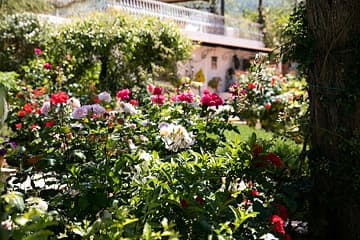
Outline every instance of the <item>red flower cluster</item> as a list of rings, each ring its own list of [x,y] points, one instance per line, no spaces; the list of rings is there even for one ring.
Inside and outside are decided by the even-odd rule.
[[[283,164],[283,163],[279,156],[273,153],[271,153],[261,154],[263,150],[263,148],[258,144],[254,144],[253,148],[252,148],[254,160],[255,160],[255,166],[259,167],[263,167],[270,163],[277,167],[277,168],[281,168]]]
[[[161,95],[163,91],[164,90],[160,87],[155,87],[152,92],[153,95]]]
[[[275,231],[284,235],[285,235],[284,222],[284,221],[280,216],[276,215],[272,215],[270,221],[273,226],[273,227]]]
[[[178,101],[192,103],[194,102],[195,98],[194,94],[190,91],[187,91],[173,97],[172,100],[174,101]]]
[[[282,159],[281,161],[280,157],[273,153],[269,153],[263,157],[265,157],[265,160],[270,160],[270,162],[278,168],[281,168],[283,163],[282,164]]]
[[[215,93],[209,94],[211,93],[207,90],[204,90],[204,94],[201,99],[201,104],[208,107],[215,106],[217,107],[224,104],[224,100],[218,95]]]
[[[23,108],[25,112],[30,114],[33,110],[32,104],[28,103],[26,103],[23,107]]]
[[[51,103],[55,105],[63,103],[67,103],[67,102],[69,98],[66,92],[60,91],[59,92],[55,94],[51,94],[51,98],[50,99]]]
[[[51,96],[50,100],[52,104],[57,105],[63,103],[67,103],[67,102],[69,98],[69,97],[66,92],[62,91],[59,91],[59,92],[55,94],[51,94]]]
[[[116,95],[118,99],[119,98],[121,100],[129,99],[130,97],[131,91],[128,89],[122,89],[124,90],[119,90]]]
[[[284,223],[288,218],[288,215],[286,207],[282,205],[277,205],[276,208],[279,213],[278,215],[276,214],[272,215],[270,221],[275,231],[285,236],[285,240],[290,240],[292,239],[290,235],[288,234],[285,235]]]

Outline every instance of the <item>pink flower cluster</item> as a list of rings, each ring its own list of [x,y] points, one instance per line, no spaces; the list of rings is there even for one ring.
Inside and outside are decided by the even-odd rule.
[[[131,91],[128,89],[121,89],[123,90],[119,90],[116,95],[118,99],[123,100],[129,99],[130,97]]]
[[[195,99],[195,95],[190,91],[187,91],[172,97],[172,100],[175,101],[185,102],[189,103],[193,103]]]
[[[201,99],[201,104],[208,107],[215,106],[217,107],[224,104],[224,101],[218,94],[214,93],[210,94],[209,90],[205,89],[204,92],[204,94]]]
[[[163,94],[163,89],[160,87],[154,87],[153,85],[149,84],[147,88],[148,90],[152,95],[151,97],[151,101],[156,104],[161,105],[165,103],[166,99],[164,95]]]

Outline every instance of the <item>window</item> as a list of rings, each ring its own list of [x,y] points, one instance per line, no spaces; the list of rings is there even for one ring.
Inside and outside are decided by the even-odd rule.
[[[217,57],[216,56],[212,56],[211,59],[211,68],[212,70],[216,70],[217,68]]]

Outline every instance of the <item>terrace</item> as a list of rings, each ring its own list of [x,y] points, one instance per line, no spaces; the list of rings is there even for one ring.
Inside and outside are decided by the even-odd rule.
[[[127,13],[136,16],[151,16],[166,20],[172,21],[177,24],[182,31],[195,41],[215,45],[221,45],[230,47],[251,49],[258,50],[263,50],[262,34],[260,30],[260,25],[243,19],[238,19],[230,18],[215,14],[183,7],[176,5],[153,0],[89,0],[85,1],[75,2],[71,4],[67,4],[65,7],[58,4],[56,10],[56,15],[63,16],[80,15],[85,12],[96,11],[104,11],[108,9],[113,9]]]

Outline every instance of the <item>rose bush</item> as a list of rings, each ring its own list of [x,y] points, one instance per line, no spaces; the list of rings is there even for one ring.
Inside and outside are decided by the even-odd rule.
[[[166,95],[161,87],[148,86],[148,95],[140,99],[133,99],[132,89],[120,89],[113,98],[107,91],[88,96],[78,96],[64,88],[54,92],[48,92],[49,86],[33,87],[19,83],[18,94],[13,94],[10,124],[16,133],[19,151],[9,158],[13,164],[21,167],[17,174],[7,184],[8,193],[2,196],[2,205],[6,210],[1,219],[5,235],[12,237],[26,237],[36,239],[39,235],[56,239],[62,237],[71,239],[101,237],[105,239],[139,238],[156,239],[167,236],[171,239],[202,239],[210,237],[233,239],[255,239],[270,233],[283,239],[288,231],[287,218],[275,223],[270,219],[274,214],[283,217],[276,206],[287,204],[278,185],[285,176],[285,165],[279,157],[254,137],[247,142],[226,141],[225,131],[237,131],[229,121],[230,111],[222,106],[225,102],[217,95],[205,91],[203,97],[195,96],[189,89],[180,89],[175,96]],[[38,204],[47,205],[39,209]]]
[[[266,60],[266,56],[258,55],[255,60],[249,73],[241,75],[236,83],[233,84],[229,89],[233,96],[233,100],[232,104],[238,117],[246,120],[248,124],[254,126],[259,120],[263,128],[287,136],[291,137],[300,142],[303,138],[304,129],[307,125],[308,110],[308,103],[305,79],[298,79],[294,76],[289,74],[285,76],[277,73],[275,68],[270,66]]]

